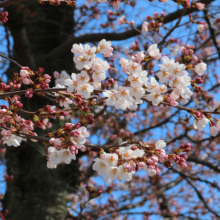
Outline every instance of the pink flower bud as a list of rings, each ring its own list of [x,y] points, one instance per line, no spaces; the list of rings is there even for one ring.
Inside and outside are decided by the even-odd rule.
[[[58,145],[57,146],[61,145],[61,140],[57,138],[57,139],[54,140],[54,145]]]
[[[195,114],[197,118],[203,118],[203,114],[201,112],[195,111]]]
[[[178,165],[182,168],[186,168],[187,166],[187,164],[183,163]]]
[[[159,17],[159,13],[158,12],[154,12],[153,15],[155,17]]]
[[[75,129],[79,129],[81,126],[80,122],[79,124],[78,122],[75,126]]]
[[[205,4],[201,3],[195,3],[196,8],[199,10],[203,10],[205,6]]]
[[[23,78],[22,82],[26,85],[29,85],[30,83],[30,79],[26,78]]]
[[[54,78],[59,78],[59,74],[60,75],[57,71],[54,71],[53,74]]]
[[[50,144],[53,144],[55,140],[55,138],[51,138],[49,141]]]
[[[26,77],[30,75],[28,71],[26,70],[22,70],[21,69],[20,74],[22,78]]]
[[[153,161],[151,159],[147,159],[147,164],[150,164],[148,165],[153,164]]]
[[[1,135],[5,136],[6,134],[7,136],[7,130],[2,130],[1,133]]]
[[[138,162],[138,166],[142,168],[145,167],[146,164],[143,162]]]
[[[198,76],[195,80],[196,83],[199,84],[203,83],[203,80],[199,77]]]
[[[161,12],[161,17],[164,17],[165,16],[165,12]]]
[[[118,10],[118,9],[120,6],[121,1],[119,0],[111,0],[111,3],[114,9],[117,10]]]

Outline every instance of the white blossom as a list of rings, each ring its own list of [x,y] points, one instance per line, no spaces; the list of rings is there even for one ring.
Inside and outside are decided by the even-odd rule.
[[[148,25],[149,23],[145,21],[144,21],[142,25],[141,33],[144,35],[148,32]]]
[[[107,97],[106,101],[106,105],[110,106],[114,106],[116,102],[116,94],[117,94],[114,90],[113,92],[111,91],[107,91],[103,92],[104,97]]]
[[[203,118],[199,119],[195,119],[194,122],[194,128],[199,130],[200,131],[204,128],[205,128],[207,123],[209,123],[209,121],[203,114]]]
[[[156,170],[155,169],[147,168],[147,171],[148,175],[152,177],[152,176],[156,175]]]
[[[12,146],[16,147],[20,146],[20,144],[23,139],[22,137],[17,136],[13,134],[12,134],[8,136],[3,139],[3,141],[4,139],[3,144],[7,144],[8,146]]]
[[[166,142],[162,140],[158,140],[155,144],[155,145],[157,149],[161,149],[165,147],[166,147]]]
[[[94,89],[92,85],[91,87],[91,85],[87,83],[87,84],[80,85],[77,89],[77,93],[80,95],[81,95],[86,99],[88,99],[93,91]]]
[[[161,55],[159,49],[157,48],[157,44],[154,44],[149,46],[147,51],[150,56],[151,57],[158,60],[159,58],[160,60]]]
[[[74,59],[74,61],[76,65],[76,67],[78,70],[82,70],[84,68],[89,69],[90,67],[90,58],[88,56],[81,54],[79,56],[75,56]]]
[[[108,167],[105,162],[105,161],[99,158],[95,158],[94,160],[95,162],[92,167],[93,169],[94,170],[98,172],[98,175],[102,176],[105,175],[108,168]]]
[[[78,55],[78,54],[83,52],[83,45],[81,44],[77,45],[79,44],[73,44],[71,51],[73,53],[76,55]]]
[[[125,167],[126,163],[125,162],[124,166],[119,166],[119,172],[118,176],[120,176],[118,178],[122,180],[125,179],[127,181],[131,181],[132,179],[132,174],[134,174],[134,172],[128,172],[126,168]]]
[[[63,162],[67,164],[70,164],[71,160],[75,160],[76,158],[75,154],[72,154],[69,149],[63,149],[61,152],[61,157],[60,155],[62,162]]]
[[[197,64],[195,67],[195,72],[200,75],[203,75],[207,68],[207,64],[206,64],[202,62],[202,63]]]
[[[210,133],[212,136],[216,136],[219,131],[219,128],[215,126],[211,126],[210,129]]]
[[[111,179],[114,180],[118,178],[119,174],[119,168],[117,167],[109,167],[106,172],[106,176]]]
[[[75,90],[77,85],[77,81],[76,74],[74,73],[72,73],[71,76],[72,79],[66,79],[64,82],[64,83],[67,87],[68,85],[67,92],[71,93]]]

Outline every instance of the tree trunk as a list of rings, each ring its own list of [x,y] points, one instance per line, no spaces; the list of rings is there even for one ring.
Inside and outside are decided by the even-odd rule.
[[[67,207],[67,196],[70,188],[72,189],[77,188],[79,172],[77,161],[73,161],[70,165],[60,164],[57,169],[51,170],[46,167],[46,157],[45,146],[39,143],[23,142],[19,148],[7,147],[6,159],[7,173],[14,176],[14,180],[7,184],[7,190],[3,202],[3,208],[9,210],[8,217],[12,220],[61,220],[66,219],[68,214]],[[35,1],[27,1],[22,4],[18,4],[8,7],[9,19],[7,25],[13,39],[13,45],[12,58],[23,66],[27,66],[36,71],[40,67],[42,66],[47,74],[52,75],[53,71],[60,71],[64,69],[70,73],[73,69],[73,56],[70,50],[66,54],[50,63],[47,63],[41,66],[40,61],[44,55],[45,55],[64,41],[71,35],[73,35],[74,27],[73,8],[64,5],[58,7],[47,5],[41,5]],[[36,111],[51,102],[40,96],[34,95],[33,99],[27,99],[22,95],[23,109],[31,111]],[[9,79],[12,79],[13,73],[20,71],[14,64],[10,64],[7,73]],[[53,123],[53,130],[59,127],[58,123]]]

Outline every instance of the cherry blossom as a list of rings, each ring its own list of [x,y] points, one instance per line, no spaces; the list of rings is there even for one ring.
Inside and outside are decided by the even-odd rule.
[[[160,60],[161,55],[159,49],[157,48],[157,44],[152,44],[154,45],[150,45],[147,51],[150,56],[151,57],[158,60],[159,58]]]
[[[91,87],[91,85],[87,83],[88,84],[83,84],[78,87],[77,92],[80,96],[81,95],[86,99],[88,99],[89,98],[91,93],[92,93],[94,89],[92,85]]]
[[[207,68],[207,64],[206,64],[202,62],[198,64],[195,66],[195,72],[200,75],[203,75]]]
[[[205,25],[203,24],[199,24],[197,28],[198,32],[203,32],[205,29]]]
[[[148,32],[148,22],[144,21],[142,25],[141,33],[144,35]]]
[[[113,92],[111,91],[107,91],[103,92],[104,97],[107,97],[106,101],[106,105],[110,106],[114,106],[116,102],[116,94],[117,94],[114,90]]]
[[[72,79],[66,79],[64,82],[65,85],[68,86],[67,90],[70,94],[72,92],[76,89],[77,83],[76,74],[74,73],[72,73],[71,76]]]
[[[108,168],[108,166],[107,166],[105,161],[99,158],[95,158],[94,161],[95,162],[92,167],[93,169],[94,170],[98,172],[98,175],[102,176],[105,175]]]
[[[194,128],[200,130],[200,131],[204,128],[205,128],[207,123],[209,123],[209,121],[203,114],[203,117],[202,118],[198,118],[196,119],[195,117],[194,124]]]
[[[112,49],[111,45],[111,41],[107,41],[104,39],[100,41],[98,45],[98,48],[103,55],[104,57],[108,57],[112,56],[113,47]],[[118,2],[120,2],[119,0]]]
[[[139,87],[146,83],[148,80],[147,74],[148,75],[147,71],[142,71],[140,72],[136,72],[129,76],[128,79],[131,83],[132,86]]]
[[[218,127],[214,126],[211,126],[210,129],[210,133],[212,136],[216,136],[219,131]]]

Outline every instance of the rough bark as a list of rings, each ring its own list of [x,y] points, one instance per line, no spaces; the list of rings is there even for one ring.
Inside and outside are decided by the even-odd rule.
[[[66,219],[68,214],[67,209],[67,196],[70,188],[76,188],[78,184],[79,170],[77,160],[68,165],[60,165],[57,169],[53,170],[47,169],[46,164],[46,157],[45,146],[39,143],[23,142],[19,148],[8,148],[6,155],[6,159],[7,173],[14,176],[13,182],[7,184],[7,190],[4,198],[3,205],[4,209],[8,209],[10,219],[15,220],[61,220]],[[13,45],[12,58],[22,65],[30,67],[33,70],[37,70],[38,67],[43,67],[46,73],[51,75],[54,70],[60,71],[64,69],[71,73],[73,66],[72,55],[70,50],[55,60],[49,63],[44,63],[44,66],[40,66],[39,58],[48,53],[59,44],[63,43],[68,36],[73,34],[74,27],[73,8],[66,6],[57,7],[48,5],[41,5],[34,1],[27,1],[22,4],[17,4],[6,8],[9,14],[8,28],[13,38]],[[49,103],[49,101],[39,96],[35,96],[29,100],[22,96],[23,108],[31,111],[35,111]],[[7,73],[9,79],[11,79],[14,72],[20,72],[14,64],[10,64]],[[52,126],[55,130],[57,125]]]

